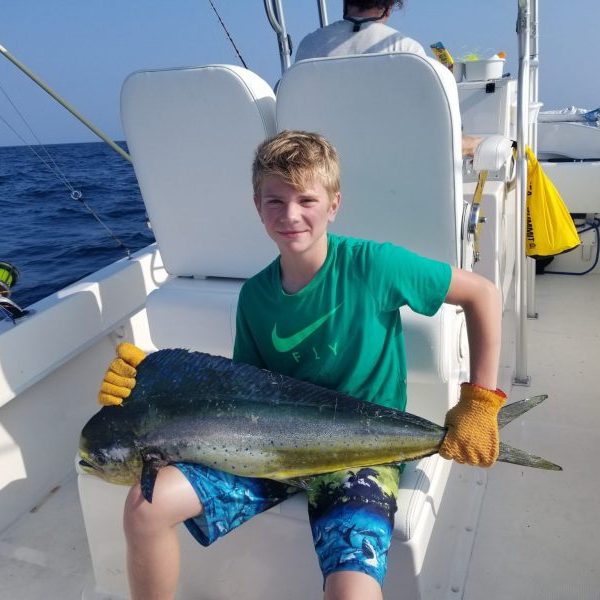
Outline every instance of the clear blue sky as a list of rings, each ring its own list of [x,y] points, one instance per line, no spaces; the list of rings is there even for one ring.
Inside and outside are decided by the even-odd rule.
[[[98,126],[116,139],[123,139],[119,119],[119,92],[122,81],[131,72],[137,69],[222,63],[240,64],[206,0],[3,0],[0,27],[0,43]],[[600,2],[596,0],[540,0],[540,94],[546,108],[551,109],[574,105],[591,109],[600,106],[600,79],[598,75],[598,25],[600,21]],[[456,57],[472,51],[487,55],[504,49],[508,55],[507,70],[516,75],[517,40],[515,30],[517,0],[406,0],[405,9],[395,12],[389,24],[426,46],[441,39]],[[5,59],[0,57],[0,84],[25,116],[43,143],[96,140],[93,136]],[[266,20],[262,0],[213,0],[250,68],[272,84],[279,78],[280,70],[275,36]],[[304,35],[318,26],[316,0],[283,0],[288,27],[295,46]],[[0,90],[0,114],[30,141],[30,135]],[[19,139],[0,121],[0,145],[19,145]],[[329,0],[330,21],[341,17],[341,0]]]

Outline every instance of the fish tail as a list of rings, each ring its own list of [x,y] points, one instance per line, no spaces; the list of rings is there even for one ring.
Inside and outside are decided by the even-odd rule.
[[[505,405],[500,411],[498,415],[498,428],[500,429],[520,416],[547,399],[548,395],[542,394],[544,395],[538,395]]]
[[[541,457],[533,455],[523,450],[512,447],[507,444],[501,442],[499,454],[497,461],[504,462],[524,466],[547,470],[562,471],[562,467],[547,460]]]
[[[562,467],[551,462],[541,457],[533,455],[523,450],[512,447],[507,444],[501,442],[497,461],[547,470],[562,471]],[[498,415],[498,428],[500,429],[542,402],[547,399],[547,395],[543,394],[530,397],[504,406],[500,411]]]

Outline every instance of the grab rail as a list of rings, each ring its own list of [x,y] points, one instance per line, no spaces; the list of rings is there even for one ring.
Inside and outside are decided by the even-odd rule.
[[[291,41],[286,28],[282,4],[281,0],[264,0],[264,5],[267,17],[273,29],[277,34],[281,64],[281,70],[283,74],[291,65]]]

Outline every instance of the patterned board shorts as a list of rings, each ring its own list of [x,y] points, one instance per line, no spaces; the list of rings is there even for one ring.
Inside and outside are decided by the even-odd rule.
[[[387,569],[387,556],[392,536],[401,468],[394,466],[379,466],[352,470],[346,470],[307,479],[308,513],[315,548],[324,579],[335,571],[359,571],[374,577],[381,586]],[[197,464],[177,463],[176,465],[191,483],[204,507],[202,515],[185,521],[185,525],[199,543],[207,546],[254,516],[268,509],[298,492],[299,488],[283,483],[265,479],[249,478],[230,474]]]

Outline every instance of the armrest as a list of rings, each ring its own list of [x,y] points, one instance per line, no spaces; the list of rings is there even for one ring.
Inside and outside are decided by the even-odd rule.
[[[477,146],[474,153],[473,162],[473,170],[477,172],[486,171],[494,172],[498,171],[508,163],[512,156],[512,141],[504,136],[498,135],[493,135],[483,139]]]

